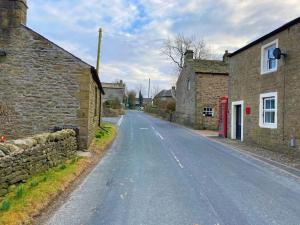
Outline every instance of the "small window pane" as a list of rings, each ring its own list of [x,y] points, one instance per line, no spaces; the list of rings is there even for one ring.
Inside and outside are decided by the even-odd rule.
[[[275,99],[272,99],[271,102],[271,109],[275,109]]]

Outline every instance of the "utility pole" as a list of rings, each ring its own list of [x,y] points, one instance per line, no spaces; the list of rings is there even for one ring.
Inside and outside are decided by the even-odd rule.
[[[102,28],[100,28],[99,31],[98,47],[97,58],[97,64],[96,68],[99,76],[100,72],[100,62],[101,50],[102,34]]]
[[[100,57],[102,37],[102,28],[100,28],[99,31],[98,45],[97,56],[96,71],[97,69],[98,76],[100,76]],[[99,93],[99,119],[98,124],[100,128],[101,126],[101,122],[102,106],[102,98],[100,90]]]
[[[150,97],[150,78],[149,78],[148,91],[148,100]]]

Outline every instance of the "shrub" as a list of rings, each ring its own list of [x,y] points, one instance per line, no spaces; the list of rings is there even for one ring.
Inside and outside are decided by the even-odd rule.
[[[35,180],[31,182],[30,185],[31,188],[35,187],[39,185],[39,182]]]
[[[63,170],[67,168],[68,167],[64,164],[63,164],[58,168],[61,170]]]
[[[8,211],[9,210],[11,205],[9,200],[6,200],[2,201],[2,202],[0,206],[0,211]]]
[[[24,195],[25,191],[24,185],[19,185],[17,188],[16,192],[15,197],[18,199],[22,197]]]
[[[169,112],[174,112],[176,109],[176,102],[174,101],[170,101],[172,102],[168,102],[166,107]]]

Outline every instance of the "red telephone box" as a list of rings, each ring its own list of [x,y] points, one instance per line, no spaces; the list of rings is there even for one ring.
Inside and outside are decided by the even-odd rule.
[[[227,138],[227,131],[228,113],[228,97],[222,97],[220,98],[219,111],[219,136],[222,137]]]

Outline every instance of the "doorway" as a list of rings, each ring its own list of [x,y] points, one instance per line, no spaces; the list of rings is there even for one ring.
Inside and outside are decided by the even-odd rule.
[[[231,138],[243,141],[243,114],[244,102],[242,101],[238,101],[236,102],[232,102],[231,121]]]

